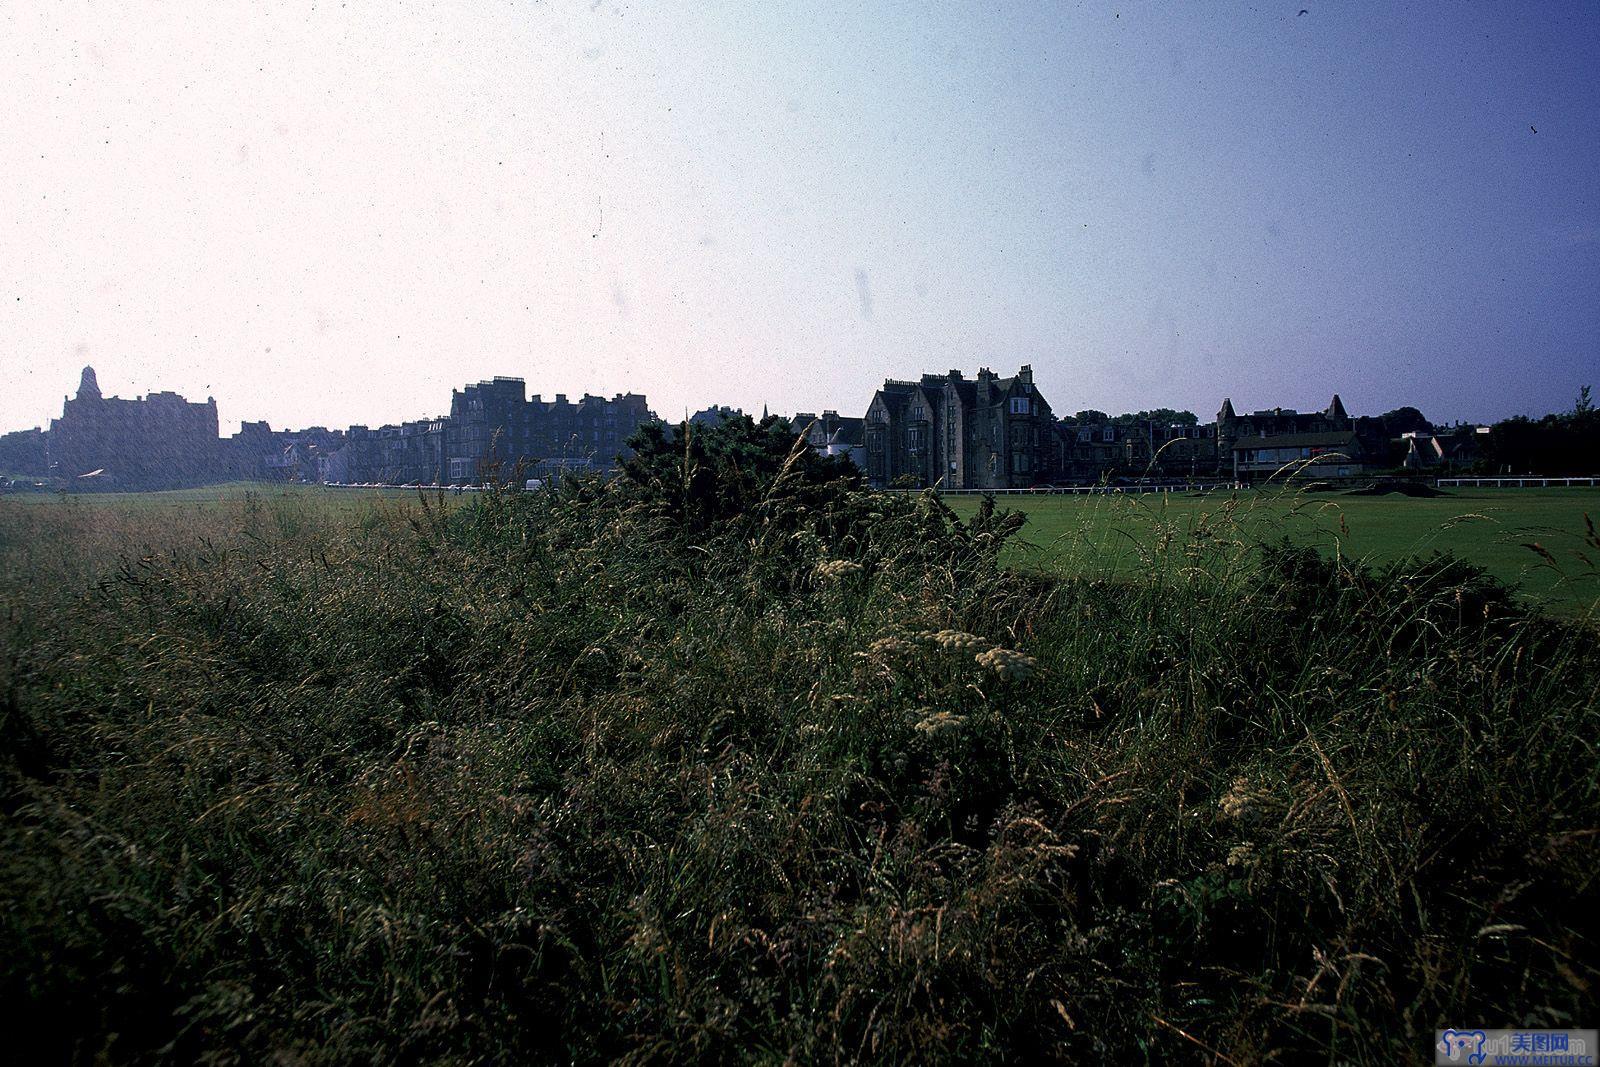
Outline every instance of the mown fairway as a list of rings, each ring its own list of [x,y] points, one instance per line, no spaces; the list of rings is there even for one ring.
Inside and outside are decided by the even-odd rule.
[[[1283,536],[1362,563],[1380,564],[1437,551],[1454,553],[1563,615],[1584,614],[1600,599],[1600,561],[1584,548],[1585,519],[1600,519],[1600,489],[1450,489],[1433,498],[1274,491],[1182,495],[1002,496],[998,504],[1025,512],[1029,520],[1006,557],[1011,564],[1054,573],[1107,578],[1143,570],[1150,553],[1159,552],[1164,538],[1181,542],[1205,523],[1271,541]],[[948,497],[951,507],[963,516],[977,510],[978,497]],[[1532,544],[1551,554],[1547,559]]]

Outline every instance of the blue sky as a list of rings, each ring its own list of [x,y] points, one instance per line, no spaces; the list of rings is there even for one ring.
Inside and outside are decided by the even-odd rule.
[[[863,410],[883,376],[1028,363],[1056,410],[1188,407],[1209,418],[1225,394],[1239,407],[1320,406],[1337,390],[1357,414],[1410,402],[1440,421],[1564,409],[1600,364],[1600,5],[1556,4],[656,4],[249,5],[210,18],[131,3],[42,5],[0,13],[0,91],[19,103],[0,122],[0,191],[13,208],[0,267],[1,428],[41,424],[92,361],[108,394],[166,388],[218,398],[225,424],[252,417],[287,426],[391,421],[444,411],[451,386],[495,374],[523,375],[532,393],[644,391],[665,416],[717,402],[777,410]]]

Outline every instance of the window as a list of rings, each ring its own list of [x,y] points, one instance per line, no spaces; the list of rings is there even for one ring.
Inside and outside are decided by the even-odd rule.
[[[1115,440],[1115,430],[1114,426],[1108,425],[1104,427],[1102,434],[1102,440],[1106,443],[1113,443]]]
[[[1014,414],[1027,415],[1031,413],[1030,402],[1026,396],[1012,397],[1010,403],[1010,412]]]
[[[924,407],[919,405],[912,408],[911,417],[916,420],[922,420],[926,418],[926,411]]]

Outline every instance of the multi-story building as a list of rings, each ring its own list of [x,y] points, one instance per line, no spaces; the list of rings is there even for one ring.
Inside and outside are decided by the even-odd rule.
[[[537,395],[527,400],[523,378],[498,377],[453,392],[450,416],[444,426],[444,480],[454,483],[471,483],[489,477],[512,478],[519,469],[610,469],[627,449],[625,443],[639,425],[654,418],[643,394],[617,394],[612,399],[586,394],[576,404],[560,393],[550,402]]]
[[[48,473],[47,439],[43,429],[32,428],[0,435],[0,479],[7,476],[42,477]]]
[[[1134,419],[1124,427],[1124,468],[1129,477],[1163,479],[1213,477],[1217,465],[1216,428],[1214,424],[1183,423],[1163,423]]]
[[[95,487],[149,489],[203,483],[216,477],[222,466],[216,400],[193,404],[174,392],[155,392],[132,400],[102,396],[93,367],[84,367],[76,397],[64,400],[62,417],[52,420],[46,437],[47,461],[51,475]]]
[[[1035,483],[1045,476],[1051,451],[1049,405],[1034,387],[1031,368],[1025,364],[1014,377],[1002,378],[985,367],[972,380],[953,369],[944,375],[924,375],[916,381],[887,380],[870,403],[864,420],[863,445],[868,479],[876,487],[905,482],[917,486],[975,489],[1021,488]]]
[[[434,485],[444,483],[445,418],[437,418],[385,425],[375,429],[360,425],[351,426],[344,435],[343,446],[327,456],[322,465],[322,480],[340,483],[363,482],[398,485]]]

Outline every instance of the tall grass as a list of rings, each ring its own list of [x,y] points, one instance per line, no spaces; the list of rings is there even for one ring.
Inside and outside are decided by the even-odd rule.
[[[1007,572],[996,557],[1019,521],[987,507],[963,523],[937,501],[848,490],[786,491],[781,479],[752,506],[717,521],[621,482],[488,498],[453,511],[427,499],[338,516],[286,497],[166,516],[0,508],[4,608],[0,718],[0,992],[42,1058],[60,1061],[925,1061],[1150,1060],[1408,1062],[1424,1057],[1436,1025],[1585,1025],[1595,1004],[1600,813],[1600,645],[1593,630],[1526,614],[1480,573],[1442,556],[1372,572],[1285,546],[1260,545],[1221,516],[1156,539],[1138,574],[1058,580]]]

